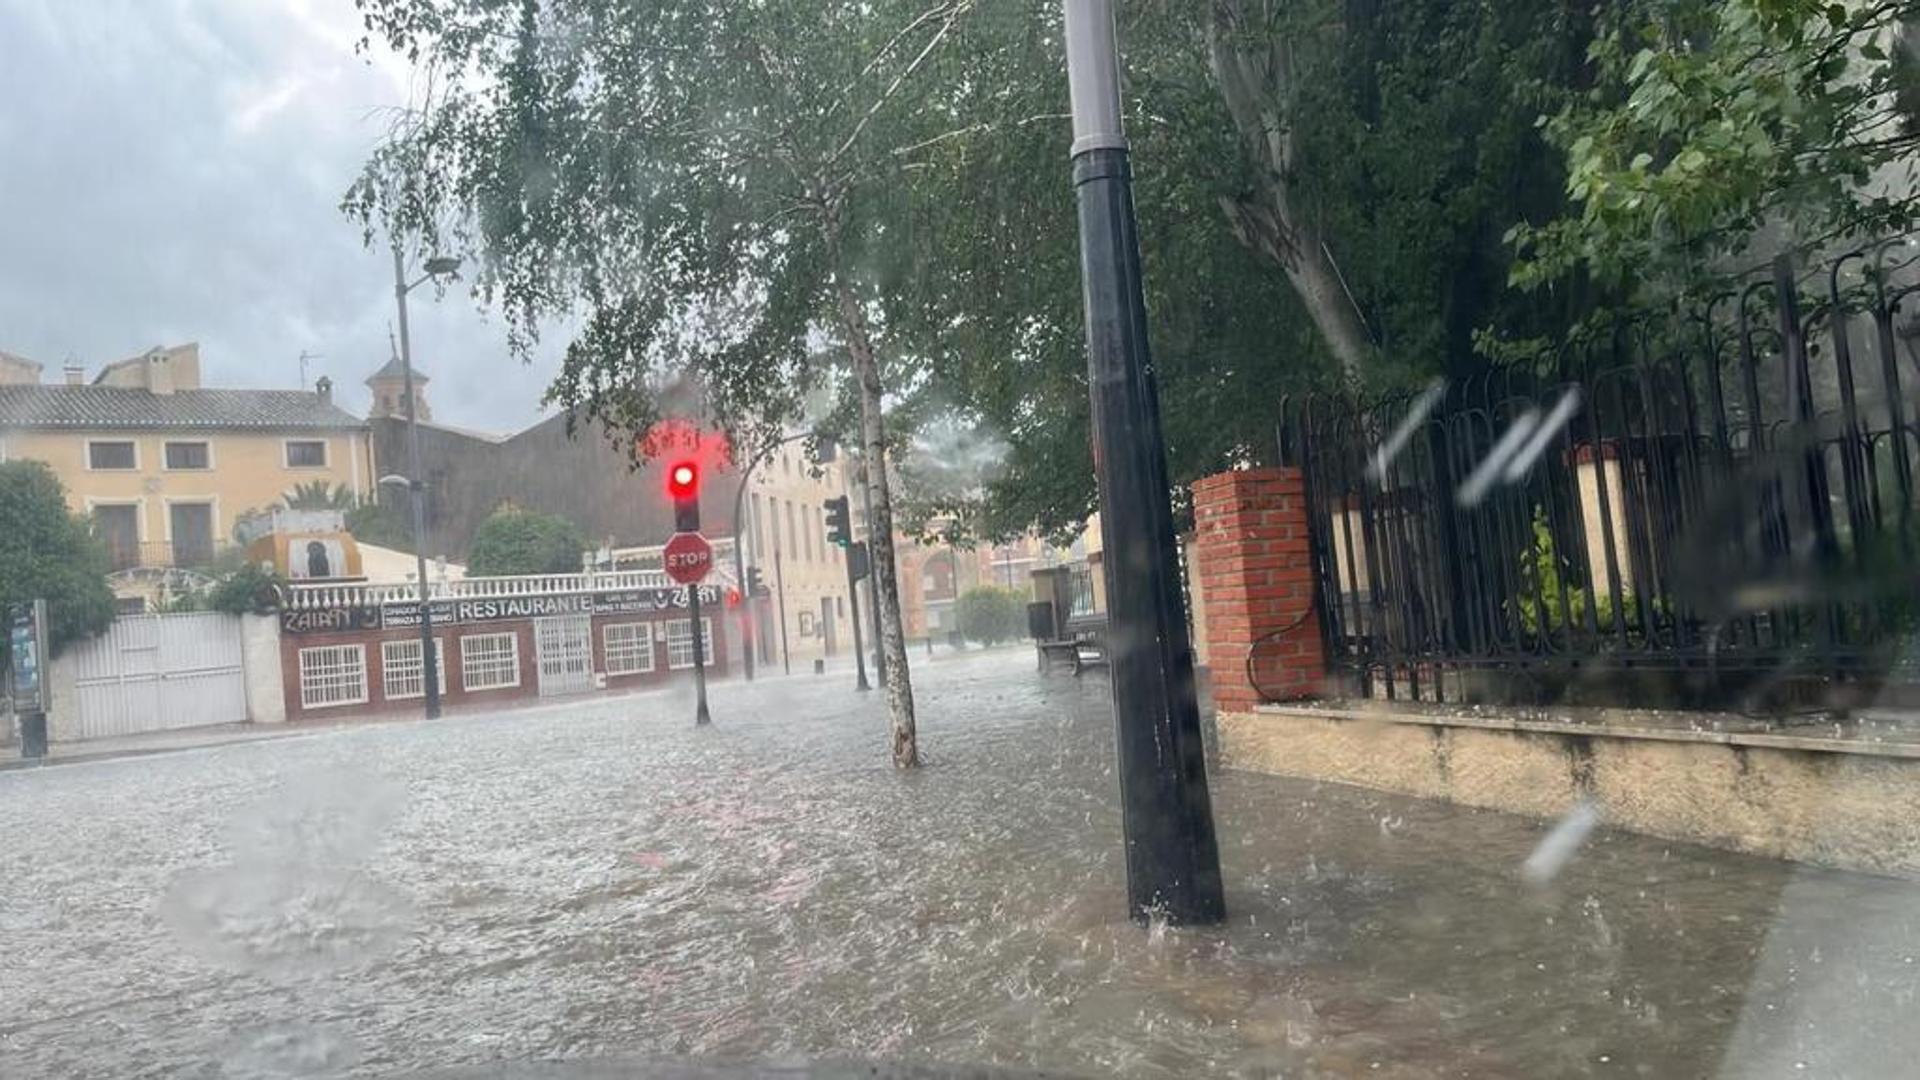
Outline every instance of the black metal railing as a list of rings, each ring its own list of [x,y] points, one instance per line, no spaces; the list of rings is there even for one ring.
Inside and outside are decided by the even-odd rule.
[[[1279,452],[1306,473],[1319,618],[1331,668],[1364,694],[1412,698],[1577,696],[1600,703],[1781,707],[1842,685],[1877,692],[1887,681],[1914,681],[1902,648],[1920,607],[1916,586],[1915,472],[1920,458],[1914,346],[1920,324],[1901,311],[1913,295],[1918,250],[1903,242],[1853,252],[1802,278],[1782,259],[1768,276],[1684,316],[1623,320],[1527,362],[1505,364],[1471,379],[1363,403],[1319,395],[1283,405]]]
[[[233,547],[229,542],[208,540],[137,541],[111,536],[101,540],[108,554],[109,568],[114,571],[137,569],[200,569],[211,565]]]

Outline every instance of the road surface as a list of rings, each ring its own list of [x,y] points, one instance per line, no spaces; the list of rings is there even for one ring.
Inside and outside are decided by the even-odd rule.
[[[158,756],[0,774],[0,1074],[9,1077],[393,1074],[491,1062],[630,1055],[744,1062],[822,1057],[1026,1066],[1076,1075],[1662,1076],[1898,1075],[1920,1057],[1920,1026],[1908,1021],[1920,972],[1920,887],[1600,831],[1551,885],[1523,886],[1517,872],[1544,827],[1522,819],[1338,786],[1216,771],[1215,788],[1232,924],[1207,931],[1144,930],[1125,922],[1106,681],[1037,675],[1019,650],[917,666],[925,770],[903,776],[890,768],[881,695],[854,696],[841,676],[713,686],[714,726],[696,731],[685,694],[581,700],[576,707],[363,728]]]

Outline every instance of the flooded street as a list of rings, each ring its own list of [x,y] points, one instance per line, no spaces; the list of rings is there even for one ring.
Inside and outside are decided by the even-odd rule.
[[[358,729],[162,756],[0,774],[0,1073],[8,1077],[388,1074],[524,1059],[637,1055],[730,1061],[817,1058],[1021,1066],[1081,1075],[1882,1076],[1906,1074],[1920,1047],[1910,1016],[1920,975],[1920,885],[1822,871],[1601,830],[1551,885],[1523,885],[1518,870],[1544,829],[1526,819],[1334,786],[1217,770],[1213,778],[1232,923],[1205,931],[1143,930],[1125,921],[1106,681],[1037,676],[1024,649],[916,667],[926,770],[903,777],[889,767],[880,695],[854,702],[840,677],[715,686],[713,728],[694,730],[690,704],[675,695],[583,700],[563,708]]]

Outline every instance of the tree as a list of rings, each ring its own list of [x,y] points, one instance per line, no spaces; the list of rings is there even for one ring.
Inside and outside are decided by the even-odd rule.
[[[498,576],[579,572],[587,545],[577,525],[562,517],[504,505],[484,520],[476,531],[468,556],[468,572],[474,576]]]
[[[278,609],[289,583],[275,571],[250,561],[243,561],[219,573],[203,599],[208,609],[233,614],[269,614]]]
[[[1176,487],[1223,468],[1272,459],[1275,408],[1285,396],[1339,388],[1345,380],[1331,339],[1286,274],[1231,226],[1222,200],[1250,214],[1280,204],[1319,237],[1313,244],[1333,267],[1381,349],[1370,351],[1365,378],[1374,386],[1482,370],[1475,334],[1522,340],[1559,335],[1581,309],[1509,289],[1505,229],[1525,217],[1550,217],[1563,207],[1561,162],[1534,123],[1578,79],[1589,31],[1575,6],[1422,0],[1401,5],[1352,4],[1350,19],[1328,20],[1326,4],[1238,10],[1231,46],[1250,55],[1305,57],[1263,83],[1287,123],[1288,173],[1273,177],[1267,141],[1245,139],[1217,84],[1208,36],[1216,6],[1137,6],[1125,22],[1126,96],[1148,313],[1171,475]],[[899,194],[912,239],[888,288],[888,324],[935,358],[922,391],[932,423],[986,433],[1007,448],[976,495],[915,488],[915,523],[959,519],[959,534],[1001,539],[1033,528],[1061,540],[1078,531],[1094,504],[1077,241],[1071,188],[1061,182],[1057,44],[1038,31],[1014,68],[988,84],[1016,122],[979,123],[918,152]]]
[[[885,207],[903,174],[903,152],[960,125],[950,94],[972,76],[984,93],[997,50],[1024,45],[1025,20],[975,18],[976,0],[769,0],[751,5],[659,0],[640,9],[618,0],[478,4],[461,0],[359,0],[367,27],[401,52],[451,78],[397,128],[345,202],[364,221],[433,246],[461,241],[478,250],[480,293],[503,304],[522,344],[545,314],[579,313],[584,327],[570,347],[552,399],[625,433],[645,431],[658,417],[654,389],[669,368],[694,376],[715,416],[747,449],[771,442],[828,374],[810,363],[810,342],[825,337],[843,350],[865,455],[884,461],[888,446],[885,407],[889,377],[923,359],[893,345],[873,270],[898,257]],[[919,760],[892,542],[895,511],[887,468],[869,469],[874,579],[881,615],[894,762],[909,768]]]
[[[1025,634],[1025,608],[1021,595],[1011,590],[990,586],[978,586],[963,593],[957,601],[956,616],[960,633],[968,639],[991,645],[1004,641],[1017,639]]]
[[[316,479],[296,486],[282,498],[282,505],[288,510],[329,510],[350,511],[359,505],[359,501],[352,491],[344,485],[329,485],[328,481]]]
[[[344,519],[347,529],[357,541],[409,553],[415,548],[411,521],[406,509],[383,501],[368,499],[348,510]]]
[[[1920,138],[1916,124],[1911,26],[1920,15],[1920,0],[1876,0],[1853,4],[1793,0],[1640,0],[1611,6],[1590,50],[1592,88],[1544,120],[1549,137],[1566,156],[1568,213],[1509,233],[1522,257],[1513,272],[1514,281],[1533,288],[1589,279],[1625,298],[1660,302],[1701,281],[1709,270],[1741,272],[1778,251],[1799,251],[1911,229],[1920,219],[1920,193],[1911,163]]]
[[[48,466],[35,460],[0,463],[0,555],[0,611],[44,598],[49,606],[49,645],[56,654],[72,641],[102,633],[114,616],[114,598],[106,580],[109,564],[105,548],[92,534],[87,520],[68,512],[64,487]]]

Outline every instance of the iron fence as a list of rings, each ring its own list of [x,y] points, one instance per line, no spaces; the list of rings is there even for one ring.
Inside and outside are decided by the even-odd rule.
[[[1852,252],[1800,279],[1783,259],[1768,276],[1686,314],[1619,322],[1528,361],[1501,365],[1473,378],[1362,403],[1320,394],[1282,405],[1280,458],[1304,469],[1320,620],[1332,672],[1369,696],[1428,698],[1575,695],[1603,703],[1750,705],[1770,711],[1837,688],[1877,694],[1886,681],[1915,682],[1903,647],[1916,611],[1914,480],[1920,452],[1914,352],[1920,321],[1903,315],[1919,250],[1905,241]]]

